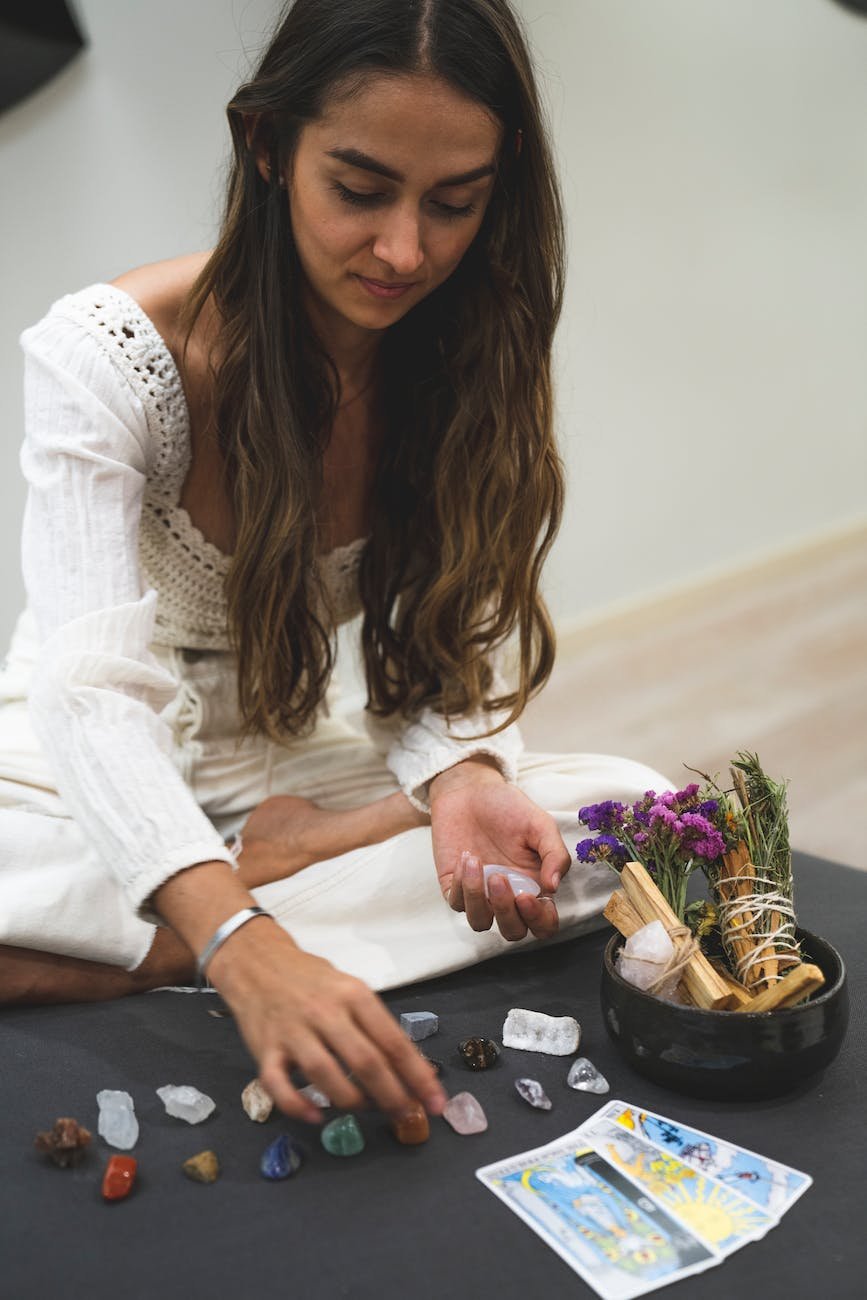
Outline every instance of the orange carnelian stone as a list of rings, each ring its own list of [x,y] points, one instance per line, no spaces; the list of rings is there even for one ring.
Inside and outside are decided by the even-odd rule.
[[[135,1158],[128,1156],[115,1155],[110,1158],[104,1174],[102,1186],[102,1194],[104,1199],[111,1201],[125,1198],[131,1190],[135,1180],[137,1168],[137,1162]]]
[[[426,1142],[430,1135],[429,1121],[422,1105],[415,1103],[392,1117],[392,1131],[400,1144],[411,1145],[420,1144]]]

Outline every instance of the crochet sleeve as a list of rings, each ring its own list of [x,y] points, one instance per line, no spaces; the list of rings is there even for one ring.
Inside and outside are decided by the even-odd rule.
[[[393,718],[381,720],[365,714],[367,728],[374,742],[385,755],[387,764],[410,801],[419,811],[430,812],[429,785],[435,776],[467,758],[483,755],[493,758],[507,781],[517,781],[518,759],[524,749],[519,727],[514,723],[494,735],[478,737],[506,718],[507,714],[472,713],[448,719],[430,709],[424,709],[418,717],[409,721]],[[504,690],[504,682],[496,671],[491,688],[496,692]]]
[[[143,589],[139,571],[137,540],[151,445],[144,408],[106,346],[61,309],[63,300],[37,325],[22,334],[25,357],[25,440],[20,459],[28,487],[23,533],[23,569],[29,603],[36,617],[41,648],[30,694],[31,723],[53,770],[61,800],[107,865],[120,877],[133,910],[153,920],[145,904],[152,892],[179,870],[206,860],[232,861],[218,833],[199,807],[172,761],[172,733],[159,714],[177,693],[177,683],[150,652],[158,593]]]

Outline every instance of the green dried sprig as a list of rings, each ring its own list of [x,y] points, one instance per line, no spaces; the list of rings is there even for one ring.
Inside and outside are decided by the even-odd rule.
[[[762,866],[778,891],[791,899],[793,884],[788,826],[787,782],[774,782],[763,770],[757,754],[739,751],[731,766],[732,776],[744,808],[747,840],[751,861]]]

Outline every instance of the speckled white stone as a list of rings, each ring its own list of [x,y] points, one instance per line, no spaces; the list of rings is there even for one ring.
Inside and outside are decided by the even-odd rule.
[[[509,1011],[503,1026],[502,1038],[503,1046],[553,1055],[570,1055],[576,1051],[580,1042],[580,1024],[572,1017],[553,1017],[543,1013],[514,1007]]]

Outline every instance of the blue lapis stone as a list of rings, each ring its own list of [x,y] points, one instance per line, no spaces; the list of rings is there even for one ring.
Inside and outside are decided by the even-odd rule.
[[[272,1141],[265,1150],[260,1161],[260,1172],[264,1178],[275,1181],[289,1178],[299,1170],[303,1161],[303,1149],[285,1133]]]

